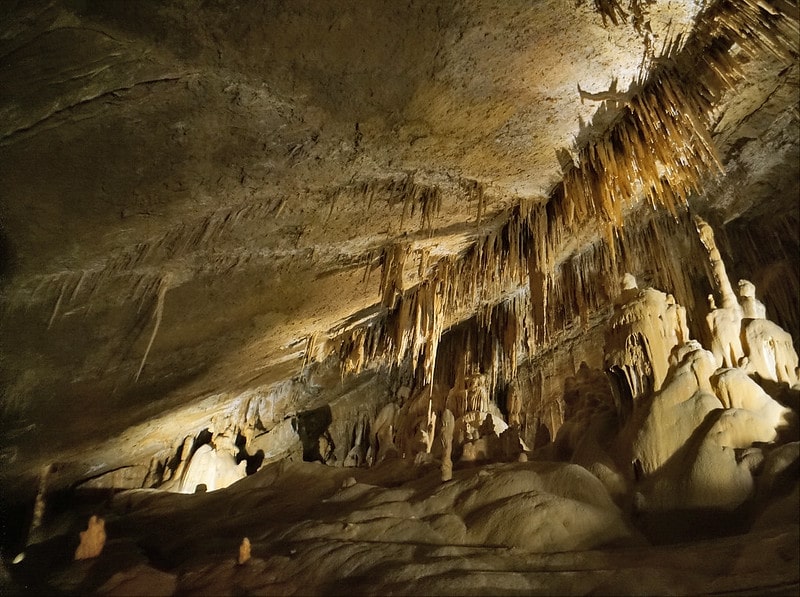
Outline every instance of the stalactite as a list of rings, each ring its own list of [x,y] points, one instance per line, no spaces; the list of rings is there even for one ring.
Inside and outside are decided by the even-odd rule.
[[[689,196],[700,191],[704,179],[710,174],[723,171],[710,132],[714,101],[724,92],[731,89],[742,77],[738,63],[768,51],[783,59],[796,57],[795,40],[798,31],[797,10],[782,3],[748,1],[740,3],[722,1],[714,3],[700,15],[696,30],[686,45],[655,64],[650,74],[631,85],[637,92],[631,94],[622,112],[604,134],[579,150],[577,164],[564,177],[564,201],[555,201],[555,213],[568,228],[573,228],[589,218],[622,227],[625,211],[643,199],[654,207],[662,207],[674,215],[687,201]],[[609,17],[617,13],[616,2],[597,5],[598,10]],[[735,43],[740,53],[734,58],[729,50]]]
[[[461,189],[466,195],[468,201],[477,201],[477,207],[476,226],[479,227],[481,226],[485,208],[486,195],[485,192],[485,186],[480,181],[469,179],[462,179],[460,183]]]
[[[384,250],[382,272],[379,292],[381,297],[381,305],[388,308],[393,307],[398,296],[402,296],[404,288],[404,275],[405,263],[410,251],[410,246],[406,243],[398,243],[388,247]]]
[[[165,297],[167,291],[171,280],[171,275],[168,273],[162,276],[158,291],[156,302],[153,314],[154,323],[152,332],[138,369],[134,377],[134,381],[138,382],[140,376],[143,369],[157,333],[159,329],[163,314],[163,309]]]
[[[316,351],[318,340],[318,336],[315,332],[306,337],[306,345],[303,356],[303,368],[307,367]]]
[[[50,329],[52,326],[58,314],[66,289],[67,281],[65,280],[61,285],[61,289],[59,293],[58,297],[55,303],[47,328]]]
[[[398,177],[363,180],[343,186],[332,192],[336,196],[342,194],[346,195],[351,199],[355,199],[359,196],[367,198],[367,208],[371,210],[375,197],[384,198],[389,205],[402,204],[402,210],[399,225],[401,231],[405,227],[406,217],[412,217],[419,212],[421,230],[431,232],[434,226],[433,219],[440,212],[443,198],[442,191],[438,185],[419,182],[415,181],[416,172],[410,172]]]
[[[87,276],[87,270],[82,270],[79,278],[75,285],[72,293],[70,297],[70,303],[74,303],[75,300]]]

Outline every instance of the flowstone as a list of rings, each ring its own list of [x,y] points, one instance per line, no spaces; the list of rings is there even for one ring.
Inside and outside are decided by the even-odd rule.
[[[673,296],[652,288],[638,289],[635,278],[627,273],[623,283],[622,302],[616,306],[606,335],[605,352],[606,368],[620,373],[624,384],[623,392],[634,402],[654,391],[660,390],[667,375],[670,354],[675,347],[688,340],[685,309],[675,303]]]
[[[714,352],[706,350],[695,340],[690,340],[677,319],[666,316],[671,308],[675,313],[677,305],[666,300],[666,295],[652,289],[638,291],[629,283],[623,292],[624,303],[619,306],[607,342],[606,361],[613,376],[614,368],[625,371],[634,400],[625,426],[617,439],[615,450],[618,462],[630,462],[627,474],[635,484],[635,506],[641,510],[664,510],[694,508],[714,508],[732,510],[754,496],[755,479],[764,461],[764,449],[772,449],[782,430],[790,427],[793,413],[766,393],[747,373],[754,372],[766,379],[791,383],[797,363],[796,353],[777,348],[780,328],[765,319],[747,319],[741,315],[762,316],[767,311],[755,297],[755,289],[748,281],[740,281],[741,306],[735,299],[707,224],[701,236],[711,256],[711,266],[725,306],[712,311],[708,318]],[[739,358],[730,338],[733,324],[740,325],[741,336],[747,339],[747,330],[754,325],[774,340],[764,344],[769,350],[754,350],[753,343],[745,342],[745,352],[757,359]],[[597,454],[581,464],[605,473],[609,488],[621,480],[607,474],[601,446],[595,446]],[[718,367],[735,361],[739,366]],[[668,333],[671,328],[680,331],[675,335]],[[762,370],[769,364],[769,376]]]
[[[199,447],[191,457],[179,481],[177,490],[182,493],[194,493],[199,490],[212,491],[226,487],[246,476],[246,468],[247,464],[244,460],[237,464],[235,456],[238,451],[232,438],[225,433],[216,438],[215,445],[205,444]]]

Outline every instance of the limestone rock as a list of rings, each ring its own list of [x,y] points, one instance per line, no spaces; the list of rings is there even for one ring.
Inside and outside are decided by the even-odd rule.
[[[639,290],[629,281],[630,287],[626,291],[627,300],[616,306],[606,338],[605,353],[606,368],[620,371],[626,385],[626,391],[634,402],[641,397],[661,389],[667,375],[670,354],[675,347],[689,340],[685,322],[685,312],[666,293],[650,288]]]

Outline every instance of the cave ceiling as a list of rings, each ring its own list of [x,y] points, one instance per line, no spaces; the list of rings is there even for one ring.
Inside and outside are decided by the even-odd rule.
[[[439,260],[466,253],[526,210],[551,204],[572,176],[586,176],[587,148],[635,111],[637,97],[666,77],[692,87],[691,51],[708,49],[697,30],[723,21],[700,18],[722,2],[632,2],[625,12],[617,2],[512,1],[412,2],[205,2],[4,0],[0,25],[0,150],[2,301],[3,468],[11,476],[31,472],[48,461],[80,462],[67,474],[74,480],[121,462],[108,454],[97,456],[97,445],[147,454],[156,444],[173,442],[232,396],[299,375],[323,340],[385,314],[394,303],[385,286],[394,283],[399,293],[414,287]],[[706,98],[707,136],[690,129],[689,155],[658,165],[660,176],[679,171],[675,205],[689,205],[720,225],[798,216],[798,89],[796,1],[743,3],[775,27],[755,49],[743,37],[719,51],[737,65],[714,97]],[[555,247],[550,262],[564,260],[624,225],[634,229],[641,208],[631,201],[616,216],[588,218]],[[529,287],[526,275],[520,282],[495,285],[470,304],[448,313],[444,328]],[[393,283],[381,277],[397,247],[407,255]]]

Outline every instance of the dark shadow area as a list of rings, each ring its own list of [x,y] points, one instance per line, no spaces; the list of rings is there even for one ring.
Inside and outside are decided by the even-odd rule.
[[[324,461],[324,456],[320,452],[320,438],[323,437],[332,421],[332,416],[329,404],[312,410],[302,412],[297,415],[297,431],[303,446],[303,461]]]
[[[246,446],[246,439],[240,432],[236,437],[235,446],[237,447],[238,451],[235,458],[237,464],[246,461],[246,473],[248,476],[253,474],[258,471],[264,461],[265,455],[264,451],[261,449],[257,450],[253,455],[247,453]]]
[[[14,538],[4,534],[2,548],[2,557],[10,577],[10,584],[6,587],[0,586],[0,595],[83,595],[94,591],[113,574],[113,559],[109,559],[108,574],[97,583],[90,582],[103,570],[93,564],[99,560],[76,562],[73,557],[80,540],[80,532],[86,530],[88,518],[95,513],[102,515],[111,499],[118,490],[110,489],[80,489],[68,488],[47,493],[45,497],[45,510],[40,529],[32,531],[29,545],[25,546],[32,518],[33,504],[2,504],[3,514],[16,524],[10,525],[4,520],[4,531],[14,531]],[[83,577],[84,581],[69,588],[62,587],[59,591],[53,588],[53,578],[70,568],[89,568],[87,575],[76,574],[75,578]],[[22,552],[25,556],[16,564],[11,562]],[[20,515],[19,519],[10,518],[16,514]],[[109,544],[112,550],[120,548]]]
[[[540,421],[537,426],[535,434],[535,439],[533,447],[533,451],[544,447],[551,443],[551,435],[549,429]]]
[[[11,243],[3,226],[0,223],[0,287],[4,286],[4,282],[10,278],[14,271],[15,263],[15,256],[12,249]]]
[[[658,512],[640,512],[634,515],[635,527],[654,545],[665,545],[699,541],[746,534],[750,532],[759,515],[771,504],[789,496],[795,488],[800,477],[800,459],[795,459],[792,464],[775,476],[774,481],[765,495],[758,495],[758,476],[756,476],[757,493],[735,509],[728,511],[715,508],[705,508],[674,510]]]
[[[607,373],[616,407],[619,414],[620,424],[621,426],[628,420],[632,413],[633,409],[633,395],[627,377],[624,372],[620,367],[615,365],[607,369]]]
[[[717,509],[693,509],[656,512],[641,512],[635,518],[635,526],[653,545],[665,545],[704,540],[747,533],[752,524],[753,506],[749,502],[732,511],[725,511]]]

